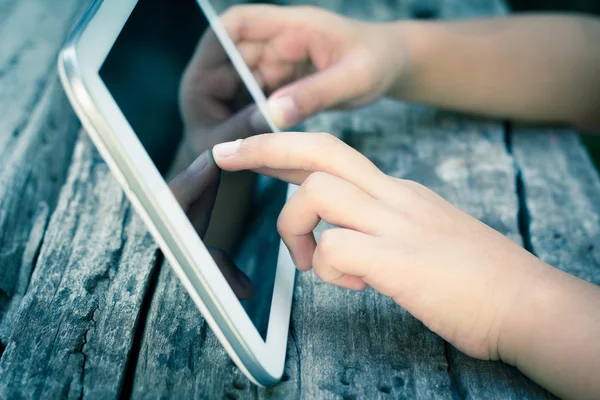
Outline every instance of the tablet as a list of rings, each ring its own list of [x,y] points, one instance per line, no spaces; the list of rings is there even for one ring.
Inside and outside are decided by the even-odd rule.
[[[295,274],[295,267],[276,230],[276,218],[295,187],[279,181],[249,172],[226,173],[218,170],[208,151],[214,144],[276,129],[266,111],[265,95],[209,2],[204,0],[106,0],[95,2],[75,29],[59,57],[60,76],[68,96],[84,127],[159,245],[166,258],[206,320],[235,363],[257,385],[269,385],[278,381],[283,373]]]

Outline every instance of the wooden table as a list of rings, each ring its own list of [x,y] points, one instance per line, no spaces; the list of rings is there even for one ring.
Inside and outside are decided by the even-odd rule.
[[[89,3],[81,0],[0,0],[0,398],[98,398],[131,397],[270,398],[287,397],[318,398],[544,398],[553,397],[515,370],[499,362],[481,362],[461,354],[388,299],[371,291],[352,293],[322,283],[311,273],[298,275],[284,381],[271,389],[257,389],[236,369],[164,261],[149,234],[80,127],[57,80],[55,61],[57,52],[70,29]],[[568,131],[529,128],[493,121],[477,120],[424,107],[384,101],[359,111],[326,113],[308,122],[308,129],[337,133],[377,163],[387,174],[419,181],[552,264],[585,279],[600,284],[600,180],[576,134]],[[313,0],[320,5],[362,19],[385,20],[415,17],[471,17],[508,12],[502,0],[407,0],[389,1]]]

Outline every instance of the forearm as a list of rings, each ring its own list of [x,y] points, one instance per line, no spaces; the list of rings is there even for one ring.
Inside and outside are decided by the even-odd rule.
[[[482,20],[432,23],[402,22],[389,25],[391,40],[406,40],[408,44],[408,67],[389,94],[405,100],[487,116],[534,122],[565,123],[591,129],[600,127],[600,19],[572,16],[533,15]]]
[[[560,397],[567,398],[600,398],[600,288],[551,267],[546,267],[543,272],[522,289],[522,294],[515,300],[513,313],[504,320],[503,331],[499,343],[499,352],[502,360],[517,367],[525,374]]]

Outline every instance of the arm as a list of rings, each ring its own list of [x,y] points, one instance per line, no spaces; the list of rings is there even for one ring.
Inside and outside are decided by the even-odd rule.
[[[565,123],[588,129],[600,129],[600,19],[571,16],[533,15],[470,21],[422,23],[395,23],[386,26],[394,40],[407,40],[409,50],[408,59],[396,61],[401,75],[389,93],[393,96],[415,102],[431,104],[476,114],[534,122]]]
[[[599,398],[600,390],[599,374],[600,370],[600,288],[594,285],[553,268],[546,268],[518,298],[518,303],[513,307],[514,311],[505,322],[499,349],[502,360],[516,367],[532,379],[562,398]]]

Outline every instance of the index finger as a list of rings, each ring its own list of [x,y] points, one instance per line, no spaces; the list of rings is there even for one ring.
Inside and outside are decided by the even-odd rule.
[[[380,198],[387,185],[385,181],[386,177],[373,163],[360,153],[332,135],[323,133],[279,133],[259,135],[234,142],[225,143],[215,146],[213,150],[214,158],[220,168],[230,171],[249,170],[272,170],[318,172],[324,172],[342,179],[353,184],[375,198]]]

